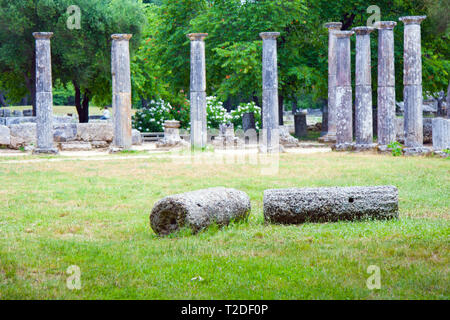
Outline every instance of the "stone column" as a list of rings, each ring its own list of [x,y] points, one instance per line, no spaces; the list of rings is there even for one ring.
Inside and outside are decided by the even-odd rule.
[[[263,59],[262,63],[263,91],[263,116],[263,141],[261,151],[265,153],[275,153],[279,152],[279,121],[278,98],[278,77],[277,54],[277,37],[281,34],[278,32],[264,32],[259,34],[263,41]]]
[[[114,135],[113,148],[124,149],[130,149],[132,145],[131,107],[131,89],[130,66],[129,41],[132,36],[131,34],[112,34],[112,50],[111,54],[112,64],[112,80],[113,100],[112,98],[114,125]]]
[[[352,31],[337,31],[333,34],[337,37],[336,48],[336,59],[337,61],[336,76],[336,142],[337,148],[347,148],[352,144],[353,140],[352,108],[352,93],[351,70],[351,62],[350,37],[355,33]]]
[[[307,135],[307,110],[299,110],[294,116],[295,135],[298,137],[306,137]]]
[[[32,151],[36,154],[58,154],[58,149],[54,147],[53,132],[53,115],[52,106],[53,102],[52,93],[52,76],[50,39],[54,34],[50,32],[37,32],[32,34],[36,40],[36,101],[37,147]]]
[[[378,98],[377,100],[378,144],[384,146],[396,140],[395,123],[396,119],[395,110],[395,77],[394,54],[394,35],[393,30],[397,23],[393,21],[381,21],[375,24],[375,25],[378,30],[378,87],[377,92]]]
[[[443,150],[450,148],[450,119],[440,118],[434,118],[432,121],[432,131],[433,147],[435,151]]]
[[[423,147],[423,115],[422,106],[423,102],[422,89],[422,70],[421,47],[421,29],[420,24],[427,16],[405,16],[398,19],[404,23],[404,70],[404,121],[405,143],[406,147]]]
[[[190,111],[191,129],[190,133],[191,145],[192,148],[205,148],[207,143],[207,124],[206,101],[206,72],[205,49],[205,44],[204,39],[209,35],[206,33],[195,33],[186,35],[191,41],[190,94]]]
[[[334,34],[337,31],[341,30],[342,24],[341,22],[330,22],[325,24],[325,27],[328,28],[329,35],[328,52],[328,93],[327,124],[327,134],[321,138],[322,141],[327,142],[336,142],[336,67],[337,63],[336,56],[336,38]]]
[[[364,146],[373,145],[372,93],[371,80],[371,60],[370,33],[375,29],[371,27],[357,27],[352,29],[356,32],[356,50],[355,73],[355,128],[356,144]]]

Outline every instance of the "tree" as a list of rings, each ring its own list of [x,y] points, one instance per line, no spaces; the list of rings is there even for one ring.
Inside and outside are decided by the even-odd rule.
[[[24,84],[31,95],[34,107],[35,88],[34,79],[35,70],[34,39],[31,32],[40,31],[51,31],[55,33],[52,39],[52,54],[53,80],[60,80],[62,84],[72,83],[75,89],[75,102],[80,121],[87,122],[89,115],[88,110],[89,102],[94,100],[99,103],[104,103],[111,100],[111,64],[110,60],[111,44],[111,33],[132,33],[131,52],[139,45],[141,29],[145,22],[143,6],[140,0],[38,0],[34,1],[20,0],[12,2],[5,0],[0,0],[0,13],[6,18],[1,20],[0,49],[0,70],[2,74],[3,84],[7,86],[8,94]],[[68,28],[67,23],[69,16],[66,9],[73,4],[81,8],[81,29]],[[19,81],[17,74],[23,74],[24,81]]]

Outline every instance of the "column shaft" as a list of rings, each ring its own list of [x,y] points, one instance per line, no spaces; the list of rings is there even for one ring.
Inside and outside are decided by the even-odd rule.
[[[262,112],[263,110],[263,140],[261,146],[264,153],[275,153],[279,152],[279,121],[278,98],[278,77],[277,54],[277,42],[276,38],[280,35],[278,32],[265,32],[259,34],[263,40],[263,59],[262,63],[263,67],[262,71],[263,79],[263,95],[262,99],[263,105]]]
[[[114,34],[112,37],[112,49],[111,53],[112,65],[112,76],[113,98],[112,104],[113,106],[114,130],[114,139],[113,146],[122,149],[130,149],[132,145],[131,109],[131,87],[130,64],[129,39],[133,36],[129,34]]]
[[[351,71],[351,62],[350,37],[355,32],[351,31],[337,31],[334,33],[337,38],[336,51],[337,60],[336,87],[336,118],[337,122],[336,129],[336,145],[350,144],[353,142],[352,108],[352,94]]]
[[[324,25],[329,30],[328,53],[328,89],[327,128],[327,134],[323,138],[324,141],[336,141],[336,125],[337,121],[336,116],[336,75],[337,65],[336,48],[336,44],[337,40],[334,34],[335,32],[340,30],[343,24],[339,22],[331,22]]]
[[[37,32],[32,34],[36,40],[36,101],[37,143],[37,147],[33,152],[37,154],[57,154],[59,150],[54,147],[53,132],[53,114],[52,107],[53,103],[52,92],[52,78],[51,55],[50,39],[54,33],[46,32]]]
[[[378,97],[377,102],[378,114],[377,112],[378,122],[378,145],[386,145],[396,140],[395,123],[395,77],[394,54],[394,36],[393,29],[397,23],[393,21],[381,21],[376,24],[378,31],[378,88],[377,93]]]
[[[398,19],[405,24],[404,31],[404,118],[405,145],[408,147],[419,147],[423,146],[423,115],[422,106],[423,102],[422,89],[422,70],[421,47],[421,32],[420,23],[427,17],[423,16],[406,16]]]
[[[371,82],[371,60],[370,37],[370,33],[375,29],[370,27],[358,27],[353,29],[356,34],[356,50],[355,73],[355,132],[356,144],[361,145],[368,145],[373,143],[372,91]]]
[[[198,33],[193,34],[188,34],[187,36],[191,41],[190,85],[190,101],[191,103],[190,110],[191,130],[190,135],[192,148],[205,148],[207,143],[207,123],[206,100],[206,71],[205,48],[205,44],[204,40],[208,34]]]

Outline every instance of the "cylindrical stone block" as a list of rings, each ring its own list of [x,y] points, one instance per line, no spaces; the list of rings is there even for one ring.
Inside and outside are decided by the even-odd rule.
[[[395,130],[395,82],[394,49],[394,35],[393,30],[397,23],[393,21],[381,21],[374,24],[378,30],[378,99],[377,103],[378,111],[378,143],[381,145],[386,145],[394,141],[396,137]]]
[[[112,81],[112,88],[113,92],[112,99],[114,126],[114,136],[113,145],[118,148],[125,149],[130,149],[132,145],[132,133],[131,110],[131,87],[130,64],[129,41],[132,36],[131,34],[113,34],[112,37],[111,59]]]
[[[370,27],[357,27],[353,29],[356,35],[356,50],[355,73],[355,136],[356,144],[361,145],[373,144],[372,104],[371,70],[371,60],[370,33],[375,29]]]
[[[337,31],[333,34],[337,37],[336,50],[336,58],[337,62],[336,75],[336,125],[337,123],[336,132],[336,145],[345,144],[351,144],[353,141],[352,96],[351,75],[351,62],[350,37],[355,33],[352,31]]]
[[[308,222],[332,222],[344,220],[381,219],[398,218],[398,191],[396,187],[392,186],[376,186],[374,187],[342,187],[308,188],[274,189],[264,191],[263,209],[265,220],[270,223],[289,224],[296,224]]]
[[[253,112],[247,112],[249,113],[244,113],[242,117],[242,127],[244,132],[245,132],[250,129],[255,130],[256,130],[256,125],[255,116]]]
[[[298,112],[294,115],[295,135],[298,137],[306,137],[307,135],[307,111],[305,110],[303,111]]]
[[[450,149],[450,119],[439,118],[435,118],[432,122],[432,129],[433,149],[436,150],[441,150]]]
[[[191,103],[190,110],[191,128],[190,135],[192,148],[198,148],[202,149],[206,147],[207,141],[207,123],[206,100],[206,71],[205,48],[205,44],[204,39],[209,35],[205,33],[194,33],[186,35],[191,41],[190,82],[190,93]]]
[[[337,124],[336,115],[336,79],[337,67],[336,44],[337,40],[334,34],[337,31],[341,30],[342,24],[341,22],[330,22],[325,24],[325,26],[328,30],[329,34],[328,47],[328,101],[327,124],[327,133],[324,138],[325,140],[332,141],[336,141],[336,128]]]
[[[52,107],[53,103],[52,92],[52,75],[50,39],[54,34],[50,32],[37,32],[32,34],[36,40],[36,123],[37,147],[33,152],[36,154],[57,154],[59,150],[54,147],[53,132],[53,114]]]
[[[422,70],[421,47],[421,31],[420,24],[427,16],[406,16],[398,19],[405,24],[404,31],[404,108],[404,119],[405,141],[405,146],[410,147],[419,147],[423,146],[423,114],[422,107],[423,103],[422,86]]]
[[[262,112],[263,124],[263,136],[261,148],[262,152],[267,153],[275,153],[279,152],[279,121],[278,98],[278,77],[277,54],[277,43],[276,38],[281,34],[277,32],[265,32],[260,34],[260,36],[263,40],[263,53],[262,68],[263,82],[263,95],[262,99],[263,105]]]
[[[150,225],[155,232],[160,235],[166,235],[175,232],[184,227],[190,227],[195,233],[205,228],[214,223],[220,226],[226,225],[233,221],[245,220],[250,212],[251,208],[250,200],[247,194],[239,190],[220,187],[189,192],[166,197],[155,204],[150,216]]]

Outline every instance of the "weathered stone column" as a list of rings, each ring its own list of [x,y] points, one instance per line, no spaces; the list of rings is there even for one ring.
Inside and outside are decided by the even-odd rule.
[[[405,16],[398,19],[404,23],[404,70],[404,121],[405,143],[406,147],[423,147],[423,115],[422,106],[423,102],[422,89],[422,70],[421,47],[421,29],[420,24],[427,16]]]
[[[394,53],[394,36],[393,29],[397,23],[393,21],[381,21],[375,24],[375,25],[378,30],[378,86],[377,93],[378,97],[377,101],[378,133],[378,144],[384,146],[396,140],[395,123],[395,76]]]
[[[333,34],[337,37],[336,48],[336,59],[337,61],[336,76],[336,144],[337,148],[347,148],[353,141],[352,107],[352,93],[351,70],[351,62],[350,37],[355,33],[352,31],[337,31]]]
[[[204,39],[209,35],[206,33],[194,33],[186,35],[191,41],[191,59],[190,82],[190,100],[191,104],[190,109],[191,131],[190,130],[191,148],[205,148],[207,143],[207,124],[206,101],[206,72],[205,49],[205,44]]]
[[[112,64],[112,77],[113,99],[112,99],[114,123],[114,133],[113,148],[126,149],[130,149],[132,145],[131,107],[131,88],[130,65],[129,41],[132,36],[131,34],[112,34],[112,50],[111,54]]]
[[[275,153],[279,152],[279,121],[278,98],[278,77],[277,54],[277,37],[281,34],[278,32],[264,32],[259,34],[263,41],[263,59],[262,63],[263,83],[263,116],[263,142],[261,146],[261,151],[265,153]]]
[[[329,33],[328,54],[328,93],[327,124],[328,129],[327,134],[320,138],[325,142],[336,142],[336,75],[336,67],[337,63],[336,56],[336,38],[334,34],[337,31],[341,30],[342,24],[341,22],[330,22],[325,24],[325,27],[328,28]]]
[[[372,101],[371,72],[371,60],[370,33],[375,29],[371,27],[358,27],[353,29],[356,34],[356,50],[355,73],[355,135],[357,145],[368,146],[373,144]]]
[[[54,147],[53,132],[53,115],[52,106],[53,102],[52,93],[52,76],[50,39],[54,34],[50,32],[37,32],[32,34],[36,40],[36,98],[37,146],[32,153],[39,154],[58,154],[58,149]]]
[[[435,151],[443,150],[450,148],[450,119],[440,118],[434,118],[432,121],[432,131],[433,147]]]

